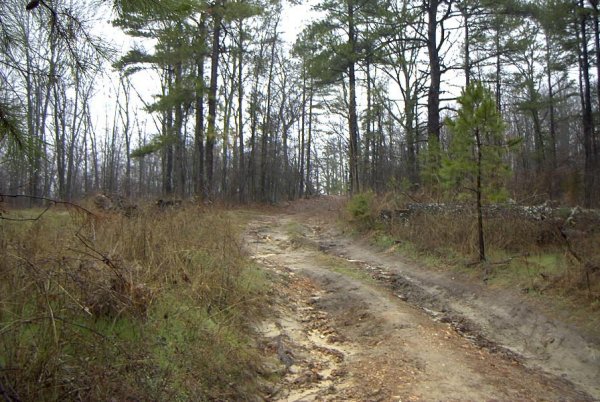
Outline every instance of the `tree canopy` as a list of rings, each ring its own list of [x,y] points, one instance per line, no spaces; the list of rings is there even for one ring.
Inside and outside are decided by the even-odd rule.
[[[483,158],[484,166],[510,166],[505,188],[513,198],[546,197],[593,207],[600,202],[600,164],[597,116],[600,110],[598,5],[595,1],[549,0],[539,3],[517,0],[398,0],[388,1],[324,0],[314,4],[312,16],[300,29],[294,44],[283,41],[290,8],[302,9],[301,5],[267,1],[145,0],[71,4],[65,1],[44,2],[11,0],[1,3],[0,104],[1,171],[7,189],[70,198],[103,189],[130,194],[176,195],[276,202],[312,193],[409,190],[436,193],[457,168],[466,174],[454,188],[465,187],[473,169],[462,150],[473,146],[460,124],[467,100],[459,91],[473,81],[481,82],[506,126],[496,139],[481,143],[491,150]],[[119,52],[94,35],[98,13],[111,13],[114,27],[130,37],[131,44]],[[98,92],[109,88],[114,98],[101,110],[92,105]],[[142,96],[132,83],[140,80],[156,89],[152,97]],[[500,152],[502,145],[517,141],[522,145]],[[18,149],[31,156],[25,161],[15,155]]]

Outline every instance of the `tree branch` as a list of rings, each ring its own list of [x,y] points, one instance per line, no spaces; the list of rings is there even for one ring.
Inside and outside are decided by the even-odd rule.
[[[53,205],[66,205],[74,208],[85,213],[90,216],[97,216],[93,212],[77,204],[71,202],[58,200],[45,197],[19,194],[4,194],[0,193],[0,203],[4,202],[4,198],[24,198],[32,200],[41,200],[46,201],[51,203],[35,218],[8,218],[4,216],[0,213],[0,220],[19,221],[36,221],[40,219]]]

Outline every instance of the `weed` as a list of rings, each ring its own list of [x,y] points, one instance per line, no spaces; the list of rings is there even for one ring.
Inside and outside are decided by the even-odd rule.
[[[374,221],[373,208],[373,204],[374,194],[369,192],[358,194],[351,198],[347,205],[347,209],[351,216],[354,221],[359,224],[366,226],[372,224]]]
[[[378,208],[388,211],[402,210],[397,201],[365,197],[353,204],[353,199],[349,202],[348,211],[354,211],[364,219],[347,218],[357,230],[371,234],[375,243],[384,248],[393,248],[402,254],[435,268],[457,270],[473,277],[486,278],[490,285],[512,288],[543,298],[546,304],[555,305],[558,309],[568,305],[574,315],[588,315],[586,326],[598,325],[600,321],[591,311],[596,311],[597,301],[600,297],[600,257],[597,246],[600,242],[600,234],[594,217],[581,214],[577,220],[562,230],[556,219],[567,217],[571,210],[563,209],[558,211],[557,218],[539,221],[529,220],[517,215],[506,214],[488,217],[484,222],[484,228],[488,258],[486,275],[481,275],[480,265],[472,264],[477,253],[476,219],[474,214],[464,211],[460,213],[437,211],[417,210],[404,219],[387,221],[384,225],[371,218],[380,215]],[[370,211],[363,210],[368,206]]]
[[[164,211],[149,208],[130,217],[114,214],[93,216],[70,210],[50,210],[35,222],[0,221],[0,274],[4,280],[0,284],[0,383],[10,399],[51,401],[58,400],[230,400],[256,394],[254,377],[261,360],[252,346],[250,323],[259,316],[266,280],[242,253],[236,228],[225,212],[187,207]]]
[[[318,261],[333,271],[344,275],[348,277],[372,284],[376,282],[367,271],[358,267],[353,263],[342,258],[323,253],[317,255]]]

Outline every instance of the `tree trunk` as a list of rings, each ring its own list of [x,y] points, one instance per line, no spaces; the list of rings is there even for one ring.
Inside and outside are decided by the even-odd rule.
[[[306,70],[306,66],[303,66],[303,76],[302,99],[302,104],[301,121],[299,147],[299,160],[300,164],[299,169],[299,196],[300,198],[304,196],[304,191],[305,165],[305,138],[306,116],[306,95],[307,91],[306,80],[307,71]]]
[[[213,181],[214,165],[214,147],[216,140],[216,120],[217,104],[218,70],[220,47],[220,40],[222,17],[222,9],[214,10],[214,18],[211,55],[211,71],[210,84],[208,96],[208,128],[206,138],[205,158],[207,179],[206,188],[206,195],[209,199],[213,197],[214,185]],[[222,1],[216,4],[214,8],[221,8],[223,4]]]
[[[266,108],[263,118],[261,149],[261,178],[260,182],[261,190],[261,197],[263,202],[269,201],[269,194],[270,190],[267,164],[270,147],[270,138],[272,134],[272,113],[271,109],[272,101],[273,73],[275,62],[275,53],[278,36],[277,30],[279,23],[279,17],[275,22],[273,29],[273,35],[271,39],[271,48],[269,62],[269,70],[267,79]]]
[[[554,99],[554,94],[552,78],[551,61],[551,56],[550,52],[551,48],[549,35],[546,33],[545,37],[546,51],[546,63],[548,92],[549,108],[549,125],[551,145],[550,143],[551,166],[553,171],[557,168],[556,139],[556,123]],[[553,183],[551,191],[553,197],[555,194],[555,187]]]
[[[170,196],[173,192],[173,147],[169,140],[169,144],[165,146],[163,150],[162,166],[163,184],[163,194]],[[170,108],[164,112],[162,128],[162,133],[164,137],[168,137],[172,135],[173,125],[173,112],[172,108]],[[166,95],[168,91],[172,88],[173,83],[172,74],[172,66],[168,65],[166,73],[165,81],[163,84],[163,95]]]
[[[126,165],[124,192],[126,197],[131,197],[131,155],[130,157],[131,149],[131,127],[129,107],[130,95],[130,90],[129,86],[126,86],[124,82],[125,78],[121,76],[120,84],[122,88],[124,97],[124,105],[120,104],[122,103],[117,101],[120,112],[123,133],[125,141]]]
[[[501,76],[502,68],[500,52],[500,33],[499,29],[496,29],[494,40],[496,55],[495,81],[496,87],[495,89],[497,110],[501,112],[502,108],[501,79],[502,80]]]
[[[245,172],[246,174],[245,165],[245,152],[243,120],[243,99],[244,95],[243,76],[243,46],[244,38],[243,21],[240,19],[239,26],[238,49],[238,56],[239,60],[238,65],[238,110],[239,160],[239,166],[241,167],[238,173],[239,181],[239,202],[245,202],[245,187],[246,181]]]
[[[581,13],[580,28],[580,44],[581,48],[580,67],[582,72],[583,84],[583,92],[582,96],[583,102],[583,111],[582,115],[583,131],[584,158],[584,207],[591,208],[594,204],[594,175],[593,152],[593,144],[592,139],[594,130],[591,99],[591,88],[589,71],[590,67],[587,33],[587,17],[585,13]],[[583,0],[580,0],[580,7],[584,8]]]
[[[364,123],[365,130],[363,134],[364,148],[362,151],[363,169],[363,175],[362,188],[367,188],[374,189],[374,178],[376,174],[371,163],[375,158],[375,150],[373,146],[373,138],[374,134],[372,128],[372,88],[371,65],[369,58],[367,58],[365,68],[366,90],[367,108],[365,116],[365,125]]]
[[[311,174],[311,150],[312,142],[313,102],[313,83],[311,79],[309,99],[308,131],[306,153],[306,178],[305,182],[306,188],[306,196],[312,195]]]
[[[55,145],[58,189],[58,197],[63,200],[66,199],[66,177],[65,154],[65,133],[62,126],[61,119],[61,115],[63,112],[61,109],[61,103],[59,92],[58,83],[54,83],[53,87],[54,101],[54,110],[53,110],[55,137]]]
[[[465,87],[468,87],[470,83],[471,70],[470,51],[469,40],[470,42],[469,33],[470,35],[469,26],[469,19],[470,15],[469,12],[468,5],[462,5],[460,10],[463,17],[464,28],[464,63],[465,83]]]
[[[475,129],[475,134],[477,149],[477,169],[476,192],[477,223],[478,227],[479,262],[483,262],[486,261],[485,246],[483,226],[482,199],[482,144],[479,129]]]
[[[439,0],[430,0],[427,7],[428,19],[428,39],[427,44],[430,69],[430,84],[428,92],[428,121],[427,125],[428,133],[428,139],[435,140],[430,142],[431,147],[434,143],[439,145],[440,135],[440,113],[439,109],[440,97],[441,71],[437,35],[437,13],[439,4]]]
[[[352,195],[360,192],[358,168],[359,153],[358,144],[358,122],[357,115],[356,92],[355,62],[351,60],[348,67],[349,89],[349,171],[349,193]],[[354,22],[354,9],[353,2],[350,0],[348,2],[348,43],[351,55],[355,55],[356,41],[356,34]]]
[[[592,151],[592,167],[594,182],[592,185],[593,189],[592,199],[593,198],[592,204],[596,208],[600,203],[600,189],[598,188],[600,184],[600,145],[597,131],[593,130],[591,143]],[[599,5],[599,0],[590,0],[594,9],[593,22],[594,20],[594,41],[596,57],[596,77],[597,81],[596,85],[597,97],[597,101],[599,105],[599,111],[600,109],[600,23],[599,19],[600,17],[598,5]]]
[[[237,54],[232,54],[233,59],[234,57],[230,79],[229,88],[224,85],[225,95],[225,102],[224,107],[225,115],[223,121],[223,136],[222,159],[223,162],[222,167],[221,188],[223,193],[225,194],[228,188],[227,183],[229,164],[228,160],[229,158],[229,137],[231,122],[231,118],[233,111],[233,107],[234,95],[236,90],[235,77],[237,70]]]
[[[174,115],[173,134],[175,138],[174,177],[174,191],[179,198],[183,199],[185,195],[185,140],[183,131],[184,123],[184,115],[183,106],[181,101],[177,101],[174,107],[175,111]],[[181,62],[178,60],[174,67],[175,89],[176,93],[179,93],[182,89],[183,67]]]

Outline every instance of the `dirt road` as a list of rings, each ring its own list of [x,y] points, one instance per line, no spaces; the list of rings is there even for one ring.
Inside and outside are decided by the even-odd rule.
[[[272,297],[274,314],[259,327],[265,338],[264,351],[278,359],[272,370],[280,372],[280,379],[270,392],[269,399],[285,401],[338,400],[373,401],[514,401],[518,400],[585,401],[600,397],[600,368],[597,345],[542,317],[532,308],[514,300],[511,304],[503,293],[484,297],[475,285],[452,283],[452,279],[423,272],[421,268],[400,263],[397,256],[386,255],[337,232],[326,222],[309,214],[288,212],[255,216],[248,226],[246,243],[253,259],[268,270],[275,283]],[[530,317],[537,317],[533,328],[524,324]],[[481,307],[495,297],[501,297],[496,304]],[[572,346],[581,349],[573,356]],[[521,316],[515,317],[515,303]],[[429,281],[419,277],[418,271]]]

